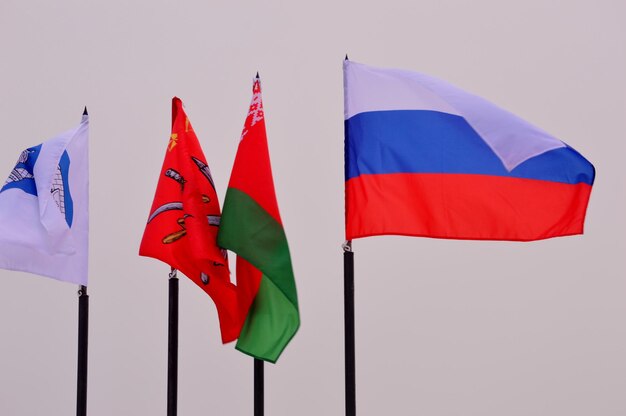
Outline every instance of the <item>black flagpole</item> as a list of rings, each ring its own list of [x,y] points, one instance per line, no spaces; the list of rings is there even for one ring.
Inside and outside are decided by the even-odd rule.
[[[354,254],[352,250],[352,241],[347,239],[342,246],[344,253],[344,322],[345,356],[345,412],[346,416],[356,416],[356,382],[355,369],[356,365],[355,360],[355,319],[354,296]],[[349,60],[347,53],[344,61]]]
[[[256,358],[254,360],[254,416],[264,416],[264,361]]]
[[[76,412],[77,416],[87,416],[87,390],[88,368],[88,338],[89,316],[89,297],[87,293],[87,287],[80,284],[78,292],[78,342],[77,365],[77,403]],[[84,106],[83,116],[88,115],[87,107]]]
[[[178,364],[178,312],[179,282],[177,276],[177,270],[172,267],[169,277],[169,300],[168,323],[168,357],[167,390],[167,416],[177,416],[177,386]]]
[[[347,239],[342,246],[344,253],[344,332],[345,354],[345,412],[346,416],[356,416],[356,382],[355,369],[356,365],[355,360],[355,319],[354,296],[354,254],[352,250],[352,241]],[[345,56],[345,61],[349,60],[347,52]]]
[[[264,416],[264,361],[256,358],[254,360],[254,416]],[[255,79],[260,80],[259,72],[257,71]]]
[[[346,241],[342,247],[344,251],[344,319],[345,341],[345,404],[346,416],[356,416],[356,389],[355,366],[355,320],[354,297],[354,254],[352,250],[352,241]]]
[[[89,299],[86,286],[80,285],[78,293],[79,297],[78,308],[78,353],[77,376],[77,408],[76,412],[77,416],[87,416],[87,386],[88,364],[88,345]]]

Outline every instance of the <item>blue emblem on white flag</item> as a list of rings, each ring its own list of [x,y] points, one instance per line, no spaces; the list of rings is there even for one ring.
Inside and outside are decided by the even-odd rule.
[[[34,175],[34,167],[41,150],[42,144],[25,150],[21,154],[15,167],[9,176],[4,186],[0,189],[0,193],[8,189],[20,189],[29,194],[37,196],[37,190]],[[72,225],[73,213],[73,204],[68,179],[70,160],[68,153],[64,151],[57,167],[50,192],[55,202],[64,216],[69,227]]]
[[[37,192],[35,184],[33,170],[41,149],[42,145],[40,145],[24,150],[20,155],[17,164],[10,174],[4,186],[0,189],[0,193],[8,189],[12,189],[16,188],[21,189],[25,192],[36,196]]]

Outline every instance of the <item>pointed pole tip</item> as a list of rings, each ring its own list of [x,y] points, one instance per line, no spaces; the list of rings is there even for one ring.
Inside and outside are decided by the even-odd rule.
[[[345,56],[345,61],[348,61],[349,60],[347,52]]]
[[[256,79],[260,79],[259,72],[257,71],[256,75]]]
[[[88,115],[87,107],[85,106],[84,108],[83,115]]]

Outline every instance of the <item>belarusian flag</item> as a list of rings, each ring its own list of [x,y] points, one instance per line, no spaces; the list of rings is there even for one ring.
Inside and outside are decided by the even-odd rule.
[[[231,250],[237,254],[237,284],[239,292],[239,308],[246,319],[236,346],[238,350],[257,358],[274,363],[296,332],[300,323],[296,289],[288,245],[277,205],[267,143],[259,76],[253,83],[253,96],[232,171],[222,214],[222,220],[218,235],[218,245]]]

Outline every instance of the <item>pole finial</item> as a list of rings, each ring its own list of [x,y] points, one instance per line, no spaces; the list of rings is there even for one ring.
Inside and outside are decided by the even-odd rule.
[[[345,61],[348,61],[349,60],[347,52],[345,56]]]
[[[256,79],[260,79],[259,72],[257,71],[256,75]]]
[[[83,116],[88,115],[87,107],[86,106],[84,107]]]

